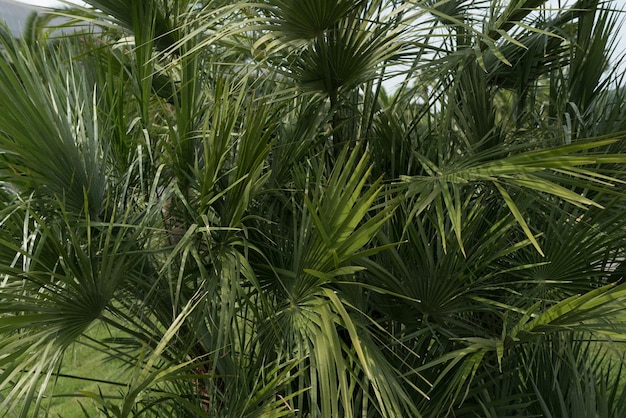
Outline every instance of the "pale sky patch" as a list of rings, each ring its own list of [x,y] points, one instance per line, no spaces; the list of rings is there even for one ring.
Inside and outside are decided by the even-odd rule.
[[[16,0],[23,3],[25,3],[39,6],[48,7],[61,7],[65,5],[66,3],[56,0]],[[70,0],[67,2],[71,3],[78,4],[84,4],[82,1],[78,0]]]

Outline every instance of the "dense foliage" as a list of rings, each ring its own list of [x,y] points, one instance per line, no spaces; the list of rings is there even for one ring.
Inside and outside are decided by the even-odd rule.
[[[0,70],[0,197],[0,416],[44,416],[58,381],[73,378],[62,362],[76,344],[87,344],[106,353],[119,372],[97,392],[74,393],[78,402],[96,402],[103,417],[385,417],[626,416],[626,392],[622,391],[621,355],[626,334],[626,284],[622,283],[626,242],[625,150],[626,110],[622,74],[613,70],[609,58],[619,15],[607,1],[582,0],[566,9],[549,10],[545,0],[412,0],[261,0],[257,2],[210,0],[88,0],[91,7],[62,12],[68,18],[99,28],[92,34],[62,36],[45,29],[46,17],[36,18],[20,41],[2,31]]]

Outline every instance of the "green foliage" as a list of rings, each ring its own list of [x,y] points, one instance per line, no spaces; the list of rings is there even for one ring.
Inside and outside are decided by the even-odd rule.
[[[619,20],[610,3],[590,0],[550,13],[542,1],[246,1],[94,0],[62,14],[99,28],[92,33],[55,37],[44,18],[33,18],[22,41],[0,27],[0,226],[0,417],[56,416],[59,399],[69,398],[86,416],[121,417],[391,417],[622,416],[626,408],[622,366],[626,331],[625,247],[626,222],[623,76],[610,68],[611,35]],[[115,369],[95,368],[90,376],[66,371],[76,342],[85,343]]]

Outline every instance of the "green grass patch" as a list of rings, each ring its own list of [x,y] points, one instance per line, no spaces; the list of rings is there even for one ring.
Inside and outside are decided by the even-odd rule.
[[[100,340],[114,337],[105,327],[98,325],[88,331],[87,336],[69,347],[65,354],[59,375],[52,377],[46,389],[46,396],[43,400],[41,406],[43,410],[37,415],[53,418],[59,418],[96,417],[100,416],[97,403],[92,399],[86,396],[85,392],[101,394],[105,397],[119,397],[124,388],[122,376],[124,371],[122,362],[111,358],[108,354],[98,350],[90,339]]]

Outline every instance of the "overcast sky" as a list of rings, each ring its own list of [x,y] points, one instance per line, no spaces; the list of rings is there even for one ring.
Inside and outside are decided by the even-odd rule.
[[[58,7],[63,5],[63,2],[54,0],[16,0],[23,3],[25,3],[32,4],[40,6],[54,7]],[[76,0],[72,0],[69,2],[76,3],[80,3],[82,2]]]
[[[64,4],[60,1],[52,0],[16,0],[23,3],[25,3],[32,4],[40,6],[55,7],[61,6]],[[80,1],[73,0],[72,3],[80,3]]]
[[[626,53],[626,21],[621,27],[618,36],[618,46],[617,50],[619,56]],[[63,2],[56,0],[17,0],[26,3],[40,5],[40,6],[57,7],[63,5]],[[574,3],[574,0],[550,0],[549,3],[552,7],[562,7],[568,4]],[[618,7],[622,7],[622,9],[626,10],[626,6],[623,0],[616,0],[612,3]],[[73,3],[81,3],[81,0],[69,0]],[[620,63],[623,69],[626,65],[625,62]],[[626,18],[626,12],[623,17]]]

